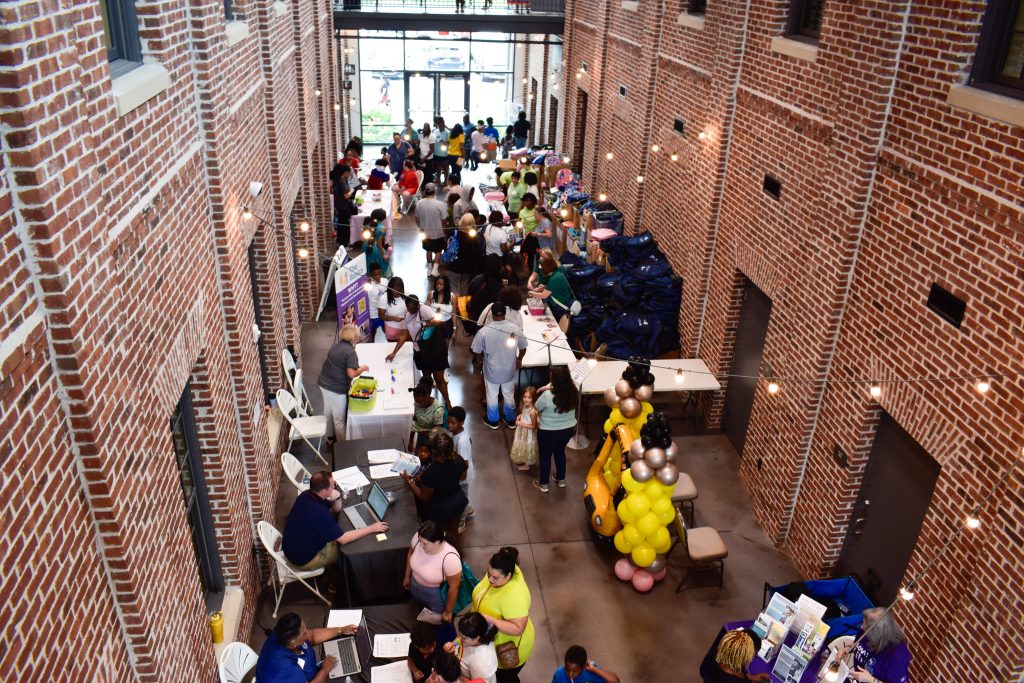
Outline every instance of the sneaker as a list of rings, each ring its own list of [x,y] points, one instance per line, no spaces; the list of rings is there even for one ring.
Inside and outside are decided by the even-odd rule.
[[[566,486],[566,481],[563,479],[556,479],[556,483],[559,488],[565,488]]]
[[[501,421],[501,425],[506,428],[509,429],[514,430],[515,426],[514,421],[510,423],[506,419],[502,418]]]
[[[549,490],[549,486],[540,483],[538,479],[534,479],[532,484],[542,492],[546,494]]]
[[[486,417],[482,420],[486,426],[493,430],[497,430],[500,426],[499,422],[495,422],[489,421]]]

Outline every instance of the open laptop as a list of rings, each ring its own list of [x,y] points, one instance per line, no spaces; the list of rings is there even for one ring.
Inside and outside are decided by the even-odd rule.
[[[345,513],[355,528],[360,529],[383,520],[387,511],[390,502],[384,490],[374,481],[366,501],[343,509]]]
[[[329,673],[329,677],[333,679],[360,673],[361,669],[355,637],[347,637],[324,642],[324,656],[333,656],[338,660]]]

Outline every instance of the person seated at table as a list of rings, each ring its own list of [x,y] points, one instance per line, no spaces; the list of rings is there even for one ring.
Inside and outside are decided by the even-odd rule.
[[[725,633],[718,642],[713,661],[706,660],[701,668],[705,683],[745,683],[752,681],[763,683],[770,680],[770,676],[767,672],[749,673],[748,669],[761,643],[756,643],[751,633],[744,629],[737,629]]]
[[[572,645],[567,649],[564,659],[564,666],[556,670],[552,679],[552,683],[620,683],[620,677],[613,672],[599,668],[595,662],[589,659],[586,649],[578,645]]]
[[[424,521],[431,520],[444,529],[445,536],[449,543],[458,547],[458,524],[460,516],[468,501],[460,486],[460,482],[465,478],[468,464],[456,453],[452,436],[444,430],[436,430],[431,434],[429,444],[431,465],[413,477],[404,471],[401,476],[412,492],[416,502],[418,516]]]
[[[414,600],[433,612],[440,614],[443,623],[451,623],[458,591],[461,583],[461,558],[456,550],[447,540],[444,529],[434,521],[428,520],[421,524],[416,534],[412,537],[407,555],[403,587],[411,593]],[[446,583],[448,587],[447,598],[442,598],[442,587]]]
[[[403,215],[408,212],[412,204],[413,199],[419,190],[419,178],[416,172],[415,165],[411,158],[405,160],[399,181],[392,189],[398,199],[398,213]]]
[[[389,527],[388,522],[377,522],[364,528],[343,532],[337,522],[336,515],[341,512],[343,505],[340,492],[335,487],[331,472],[320,471],[313,474],[310,480],[310,488],[297,497],[288,515],[283,532],[282,549],[287,559],[302,570],[312,570],[324,567],[336,567],[339,557],[338,545],[350,543],[366,536],[387,531]]]
[[[366,186],[368,190],[380,190],[389,185],[391,178],[387,170],[388,167],[386,159],[381,158],[376,161],[373,169],[370,173]]]
[[[850,679],[863,683],[906,683],[909,678],[909,668],[911,657],[904,633],[897,624],[892,613],[880,607],[863,610],[862,617],[861,633],[867,633],[852,650],[853,660],[849,675]],[[837,659],[841,659],[850,654],[851,648],[844,648],[837,653]]]
[[[426,683],[458,683],[463,680],[466,683],[483,683],[483,680],[478,678],[470,679],[466,679],[461,676],[461,667],[458,658],[452,653],[442,651],[438,651],[435,655],[431,674]]]
[[[540,256],[537,267],[531,275],[527,285],[529,296],[543,300],[547,303],[555,319],[560,322],[567,313],[574,300],[572,291],[560,265],[552,250],[545,249],[540,252]]]
[[[430,675],[432,668],[432,660],[437,646],[434,626],[418,620],[410,632],[410,642],[408,653],[407,663],[414,683],[418,683]]]
[[[421,435],[429,436],[436,429],[446,427],[443,405],[432,396],[433,382],[429,376],[423,376],[412,390],[415,407],[409,442],[410,451],[414,444]]]
[[[354,171],[358,171],[361,161],[360,157],[356,153],[354,149],[347,149],[344,156],[345,163],[351,167]]]
[[[297,613],[287,612],[280,617],[272,630],[267,630],[267,637],[261,649],[255,669],[256,680],[261,681],[285,683],[325,683],[328,679],[330,671],[337,661],[333,656],[326,656],[318,669],[316,653],[313,648],[325,642],[344,636],[354,635],[357,631],[357,625],[309,629]]]

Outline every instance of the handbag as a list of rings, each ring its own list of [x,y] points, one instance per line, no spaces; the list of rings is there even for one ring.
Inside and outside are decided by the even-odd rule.
[[[460,559],[462,567],[461,572],[461,580],[453,610],[453,614],[459,614],[466,610],[472,602],[472,592],[476,585],[479,581],[470,567],[457,553],[447,553],[454,554]],[[444,582],[441,586],[441,597],[446,605],[449,588],[448,583]]]
[[[522,639],[522,634],[521,634],[516,642],[508,641],[496,646],[495,649],[499,663],[499,667],[503,669],[511,669],[516,668],[519,664],[519,645]],[[491,587],[489,583],[474,607],[475,611],[479,612],[484,598]]]

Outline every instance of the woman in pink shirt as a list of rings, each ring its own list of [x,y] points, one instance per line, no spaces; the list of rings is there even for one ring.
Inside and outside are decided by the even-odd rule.
[[[461,581],[462,562],[457,550],[447,542],[444,528],[432,521],[428,520],[422,524],[412,538],[407,556],[407,560],[403,587],[412,593],[412,597],[429,609],[442,615],[442,622],[450,624]],[[446,582],[448,586],[447,600],[441,600],[441,588]]]

